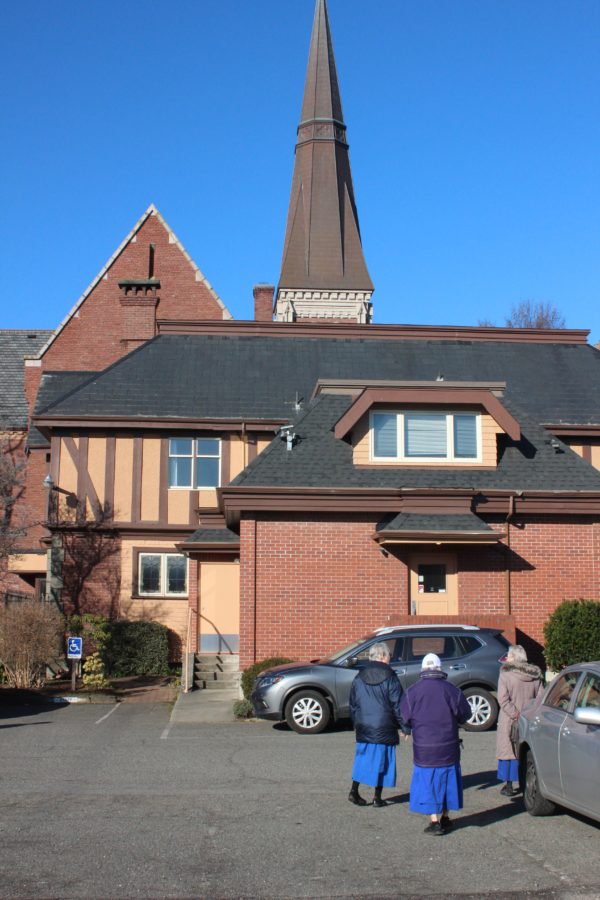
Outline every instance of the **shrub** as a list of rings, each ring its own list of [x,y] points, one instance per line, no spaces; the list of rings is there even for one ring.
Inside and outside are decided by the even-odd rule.
[[[544,653],[547,664],[551,669],[558,671],[567,665],[600,659],[600,602],[580,599],[564,602],[556,608],[544,625],[545,648]]]
[[[87,657],[83,665],[83,675],[82,679],[83,683],[86,687],[101,690],[105,689],[110,687],[110,683],[105,676],[104,664],[102,660],[99,652],[94,652]]]
[[[110,634],[101,650],[101,655],[108,674],[115,677],[134,675],[169,675],[169,656],[168,629],[163,625],[154,621],[142,620],[138,621],[118,620],[111,624]]]
[[[233,713],[238,718],[250,718],[253,714],[253,710],[252,703],[246,699],[240,699],[233,702]]]
[[[255,680],[258,674],[266,669],[283,664],[292,662],[292,660],[285,657],[273,657],[253,664],[244,670],[241,677],[241,686],[244,697],[249,700]]]
[[[44,602],[28,601],[10,605],[0,610],[0,663],[3,667],[7,683],[10,687],[27,688],[44,685],[46,664],[52,662],[64,652],[64,619],[57,609]]]

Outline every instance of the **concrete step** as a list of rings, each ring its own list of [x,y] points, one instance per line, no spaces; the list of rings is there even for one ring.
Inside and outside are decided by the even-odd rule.
[[[233,670],[217,671],[209,670],[196,666],[194,670],[194,676],[199,679],[208,680],[219,680],[217,681],[228,680],[234,681],[237,683],[240,679],[240,673]]]
[[[195,657],[197,661],[205,663],[212,667],[216,665],[227,665],[239,667],[239,654],[206,654],[196,653]]]
[[[227,681],[225,682],[220,681],[202,680],[195,680],[195,685],[198,689],[205,690],[212,692],[231,691],[238,691],[238,685]]]

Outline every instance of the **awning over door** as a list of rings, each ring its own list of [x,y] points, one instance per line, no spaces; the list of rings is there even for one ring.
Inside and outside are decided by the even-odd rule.
[[[445,544],[496,544],[506,535],[504,531],[494,530],[478,516],[471,512],[457,514],[451,513],[423,514],[419,513],[401,513],[386,517],[378,524],[374,539],[380,544],[410,544],[415,543],[440,545]]]

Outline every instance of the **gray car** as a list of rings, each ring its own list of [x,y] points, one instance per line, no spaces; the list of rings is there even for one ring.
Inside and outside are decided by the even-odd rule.
[[[439,656],[450,680],[462,689],[471,706],[472,714],[466,727],[474,731],[484,731],[494,726],[498,715],[498,705],[494,693],[497,688],[500,665],[504,660],[509,644],[498,629],[479,628],[471,625],[431,626],[390,626],[380,628],[325,659],[281,665],[262,672],[256,679],[252,695],[254,714],[258,717],[277,721],[286,720],[289,726],[299,733],[312,734],[322,731],[331,719],[338,720],[349,717],[349,696],[352,683],[359,669],[367,663],[369,647],[379,641],[387,641],[391,651],[391,665],[405,689],[419,677],[423,655],[432,652]]]
[[[600,661],[568,666],[523,711],[519,721],[521,785],[526,809],[534,816],[551,814],[558,804],[594,819],[600,822]]]

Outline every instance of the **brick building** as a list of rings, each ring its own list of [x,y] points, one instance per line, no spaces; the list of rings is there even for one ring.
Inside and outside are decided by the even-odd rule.
[[[48,590],[60,602],[164,621],[191,652],[240,652],[242,665],[273,654],[315,658],[373,628],[417,617],[500,624],[532,647],[539,647],[545,618],[562,599],[582,596],[599,599],[600,483],[600,356],[581,331],[373,325],[373,287],[363,255],[341,102],[325,1],[317,0],[279,284],[255,286],[255,320],[236,323],[152,206],[54,334],[26,361],[25,387],[31,410],[28,493],[41,510],[49,498],[48,518],[39,535],[47,552]],[[29,579],[45,577],[44,557],[37,551],[14,562]],[[73,578],[83,559],[88,567],[82,585]],[[49,473],[51,490],[45,496],[41,483]]]

